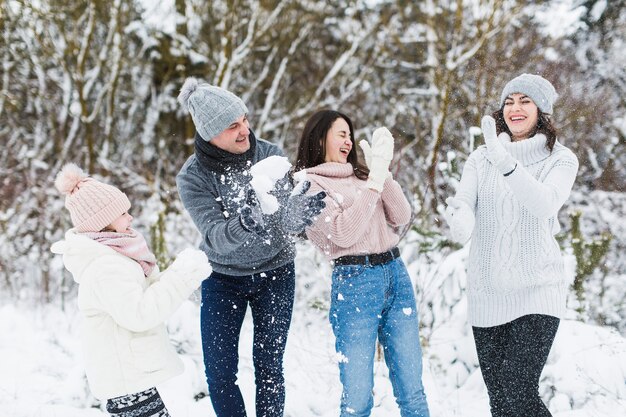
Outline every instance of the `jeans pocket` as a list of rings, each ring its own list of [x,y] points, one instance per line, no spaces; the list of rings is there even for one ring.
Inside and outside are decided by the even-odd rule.
[[[332,273],[331,300],[329,315],[330,322],[334,325],[340,310],[340,305],[344,303],[345,297],[353,298],[347,295],[350,294],[356,290],[358,285],[358,280],[356,279],[366,271],[366,267],[363,265],[342,265],[340,266],[335,266]]]
[[[353,279],[361,274],[365,271],[366,267],[365,265],[341,265],[334,267],[332,277],[333,277],[333,281],[338,280],[342,280]]]

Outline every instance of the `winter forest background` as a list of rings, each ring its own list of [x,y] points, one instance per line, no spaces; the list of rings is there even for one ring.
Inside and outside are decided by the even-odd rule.
[[[77,340],[76,285],[49,248],[71,224],[52,180],[64,163],[75,162],[100,179],[115,184],[130,196],[135,227],[146,234],[164,266],[181,249],[198,244],[199,237],[179,200],[174,181],[176,173],[193,149],[193,124],[175,100],[184,79],[191,75],[237,93],[248,105],[252,130],[259,136],[282,146],[292,163],[303,122],[318,108],[336,108],[350,115],[357,126],[357,139],[367,138],[376,126],[387,125],[397,139],[393,173],[413,201],[415,217],[400,246],[417,291],[425,360],[425,381],[433,416],[486,416],[488,409],[469,328],[465,320],[464,265],[467,249],[449,242],[442,216],[445,198],[454,193],[466,157],[483,140],[478,127],[481,116],[495,110],[504,83],[523,72],[539,73],[551,81],[559,93],[554,118],[560,141],[576,153],[581,165],[572,196],[561,212],[562,231],[558,236],[568,263],[572,281],[568,319],[563,321],[542,380],[541,390],[555,415],[573,417],[626,416],[626,219],[626,2],[622,0],[557,0],[551,1],[481,0],[414,1],[386,0],[184,0],[152,1],[0,0],[0,283],[0,416],[104,416],[102,406],[86,389]],[[287,416],[336,416],[340,390],[327,311],[330,284],[329,267],[306,242],[299,242],[298,280],[293,322],[286,354]],[[168,323],[172,337],[189,368],[169,394],[182,416],[211,415],[202,369],[196,295]],[[398,416],[381,361],[377,367],[375,416]],[[244,329],[240,378],[246,401],[253,399],[249,322]]]

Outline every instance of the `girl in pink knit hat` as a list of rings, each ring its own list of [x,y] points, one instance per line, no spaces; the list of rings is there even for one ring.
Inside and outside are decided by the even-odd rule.
[[[335,337],[341,381],[343,386],[340,416],[369,416],[373,405],[373,369],[377,338],[383,347],[394,394],[403,417],[429,417],[429,412],[422,383],[422,356],[419,335],[419,324],[412,284],[397,247],[399,236],[395,229],[408,225],[411,217],[411,208],[400,186],[391,176],[389,165],[393,157],[393,137],[385,127],[374,130],[371,145],[364,140],[360,143],[365,155],[366,167],[360,164],[357,156],[352,121],[344,114],[330,110],[323,110],[313,115],[307,122],[301,137],[296,164],[296,178],[310,180],[310,194],[325,191],[328,196],[325,208],[312,224],[305,229],[307,237],[334,265],[332,276],[331,303],[329,317]]]
[[[163,323],[199,285],[212,272],[205,254],[201,250],[189,249],[183,250],[169,268],[160,272],[154,255],[149,249],[143,236],[131,227],[132,217],[128,211],[131,205],[126,195],[116,188],[89,177],[76,165],[68,164],[59,173],[55,182],[57,189],[66,196],[65,205],[69,211],[73,227],[65,233],[65,239],[52,245],[52,252],[63,255],[64,264],[79,285],[77,302],[82,317],[81,332],[85,369],[90,389],[97,398],[106,401],[106,409],[112,416],[163,417],[169,414],[155,386],[182,372],[185,367],[171,345]]]

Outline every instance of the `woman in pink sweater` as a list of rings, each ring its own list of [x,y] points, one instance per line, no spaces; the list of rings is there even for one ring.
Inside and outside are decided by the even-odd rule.
[[[359,163],[354,143],[353,124],[346,115],[333,110],[323,110],[315,114],[307,121],[300,140],[296,166],[296,177],[305,177],[311,184],[309,193],[326,192],[328,196],[325,208],[313,224],[306,228],[307,237],[334,265],[332,280],[330,320],[335,337],[342,385],[341,416],[369,416],[373,403],[373,368],[377,337],[383,347],[394,394],[403,417],[428,417],[429,413],[422,383],[422,355],[418,332],[419,326],[415,300],[411,281],[396,246],[399,239],[396,229],[410,222],[411,208],[398,183],[392,179],[389,166],[393,156],[393,138],[386,128],[379,128],[374,132],[371,145],[365,141],[360,141],[367,167]]]

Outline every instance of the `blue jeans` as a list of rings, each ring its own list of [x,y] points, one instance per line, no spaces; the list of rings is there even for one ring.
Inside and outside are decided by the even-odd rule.
[[[294,298],[295,282],[294,262],[279,268],[248,276],[231,276],[214,272],[202,283],[201,330],[205,369],[209,393],[217,417],[245,417],[246,413],[243,398],[237,383],[239,337],[248,303],[251,307],[254,329],[253,348],[253,360],[255,371],[256,393],[256,417],[283,417],[285,394],[283,370],[283,356],[290,324]]]
[[[412,285],[404,264],[399,257],[383,265],[351,265],[335,266],[332,278],[331,305],[329,318],[336,338],[336,348],[339,360],[340,377],[343,387],[341,402],[341,417],[354,416],[360,417],[369,416],[373,405],[373,370],[377,337],[383,347],[395,398],[403,417],[430,417],[422,382],[422,354],[418,330],[419,324]]]

